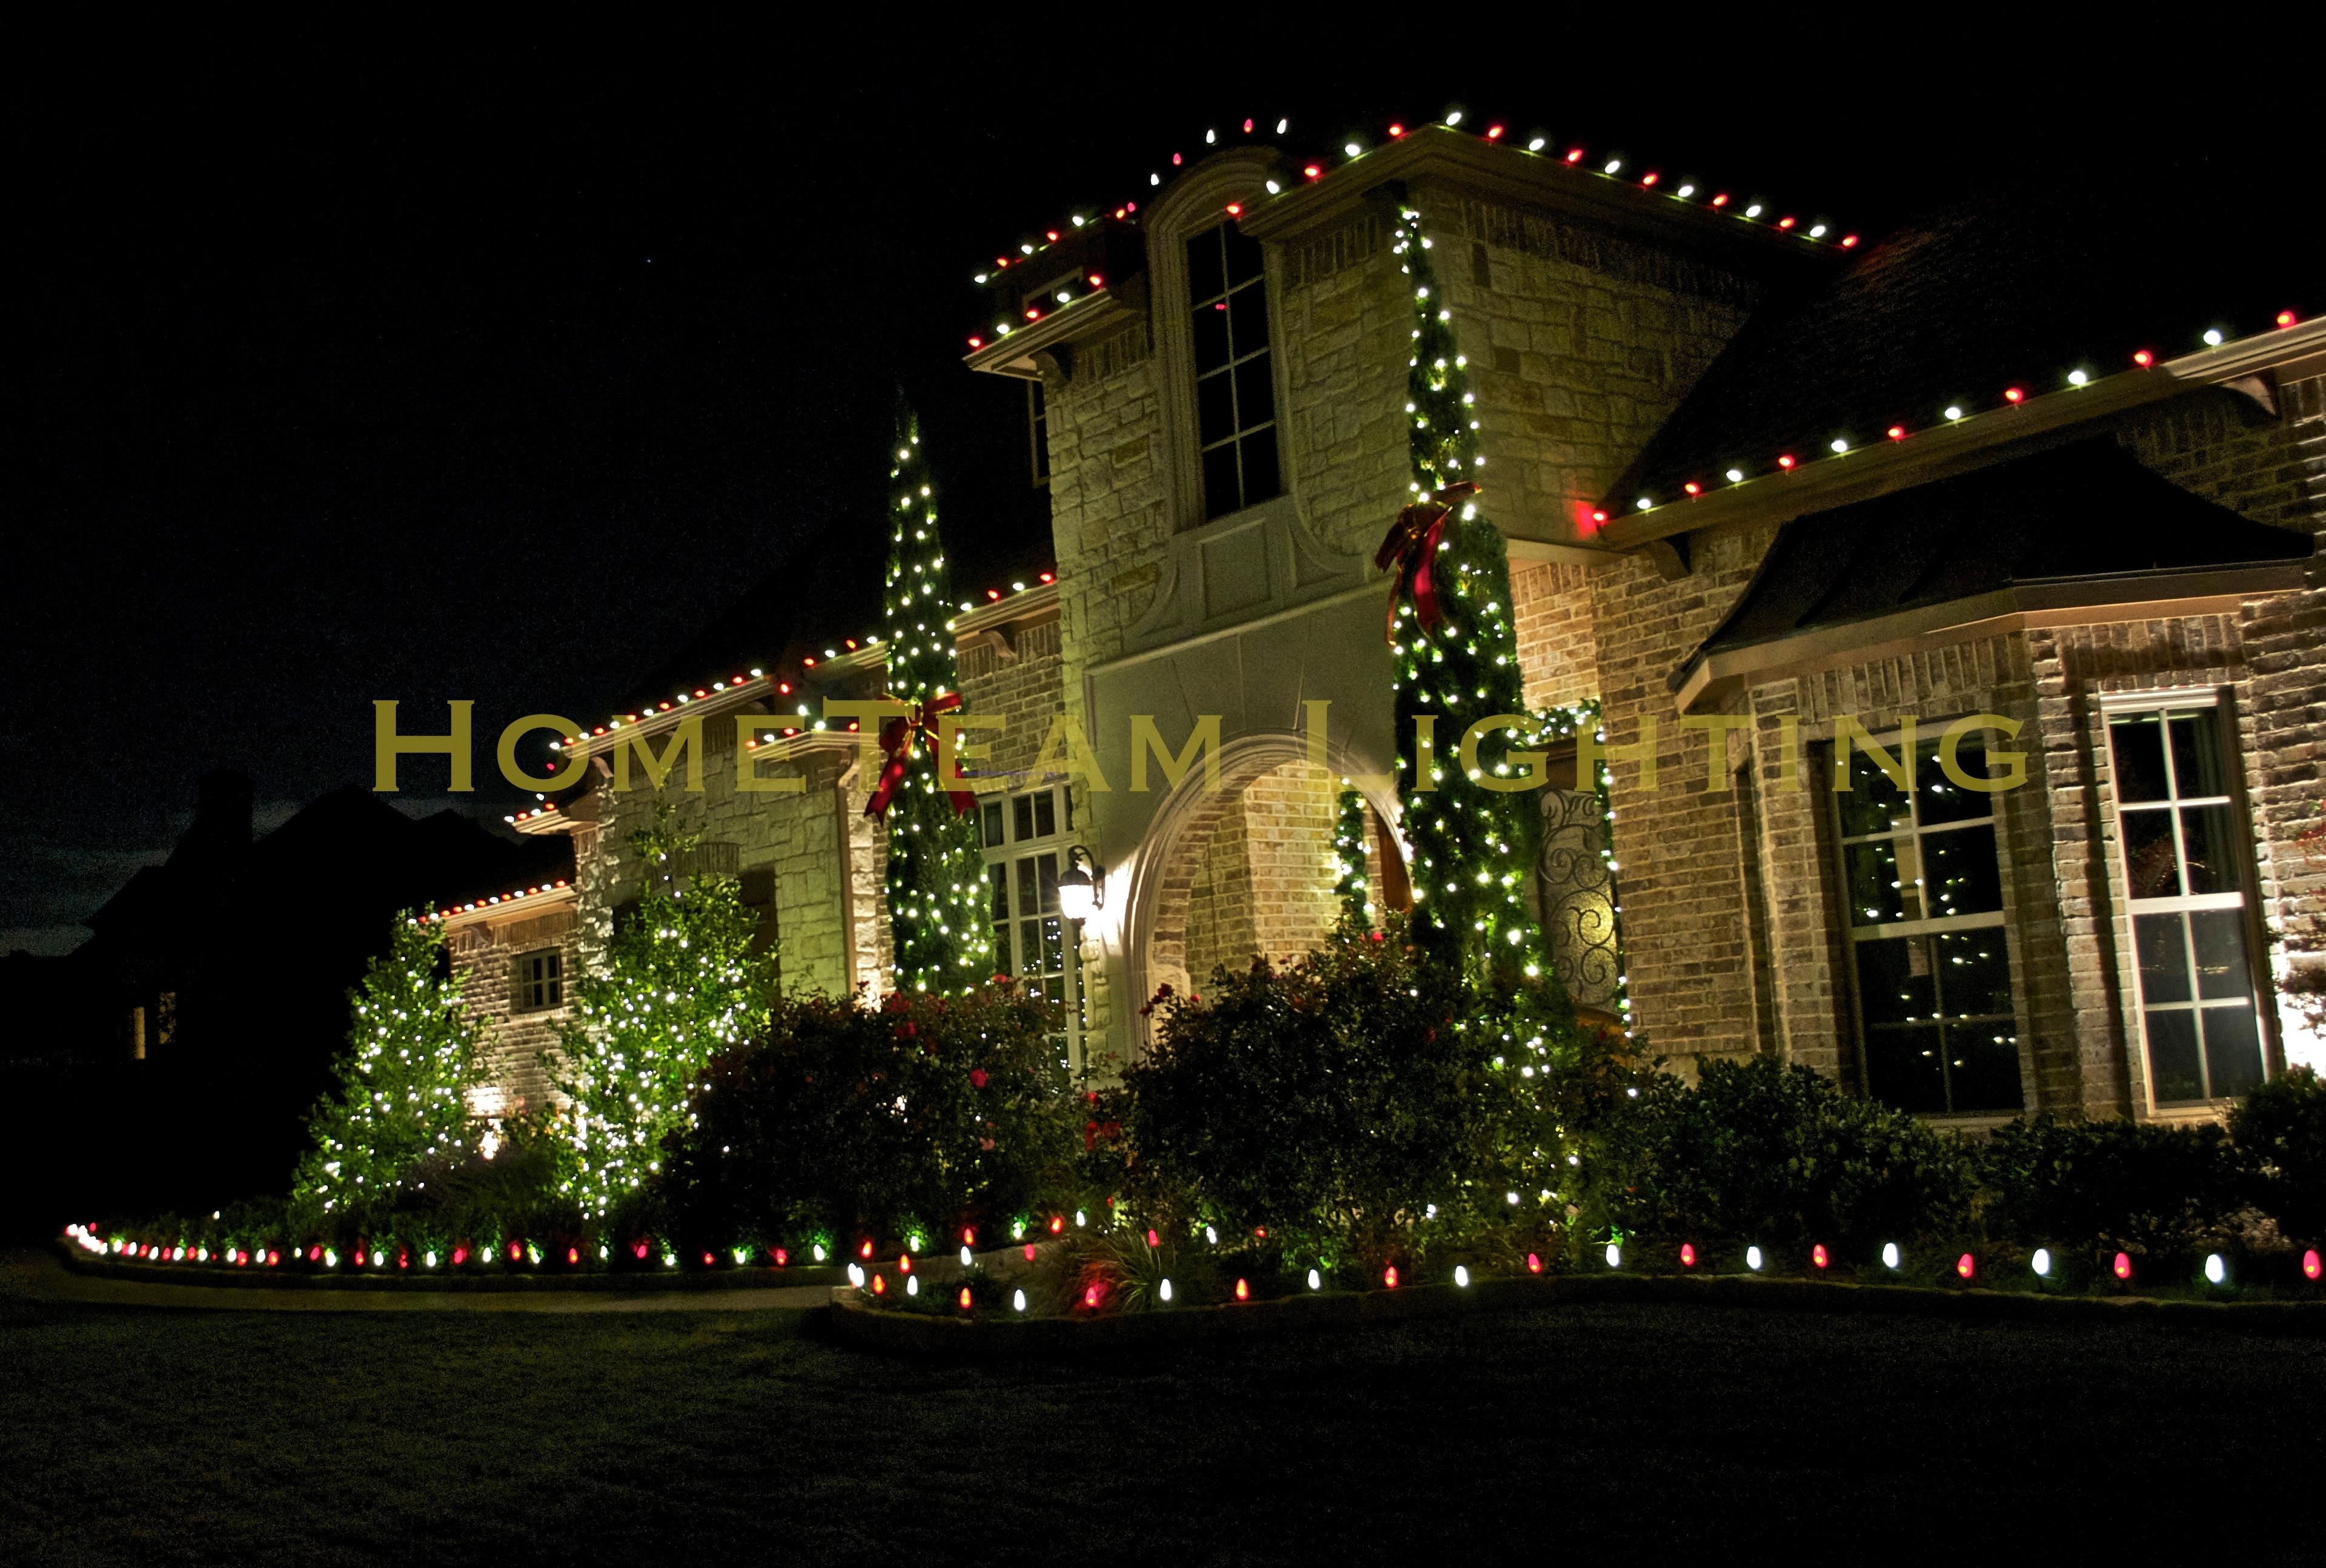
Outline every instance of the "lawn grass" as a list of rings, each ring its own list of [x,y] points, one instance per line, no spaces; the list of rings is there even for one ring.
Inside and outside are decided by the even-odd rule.
[[[509,1316],[179,1313],[0,1302],[0,1563],[65,1563],[956,1562],[1513,1561],[1593,1547],[1635,1551],[1676,1540],[1723,1551],[1847,1555],[2142,1554],[2199,1527],[2232,1560],[2289,1552],[2312,1533],[2326,1345],[2140,1324],[2060,1326],[1646,1305],[1573,1306],[1158,1351],[1114,1363],[984,1368],[876,1359],[834,1347],[776,1314]]]

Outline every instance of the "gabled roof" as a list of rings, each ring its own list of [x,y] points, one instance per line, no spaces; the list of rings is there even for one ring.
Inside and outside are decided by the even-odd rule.
[[[1670,678],[1675,691],[1707,659],[1784,638],[2033,585],[2107,584],[2112,580],[2303,561],[2314,551],[2311,535],[2257,523],[2177,487],[2103,438],[2089,440],[1794,520],[1785,524],[1743,596],[1720,625]]]
[[[2075,370],[2094,377],[2130,368],[2144,349],[2158,361],[2201,348],[2208,329],[2236,338],[2266,330],[2283,310],[2306,320],[2326,307],[2326,283],[2311,203],[2210,167],[2141,171],[2139,184],[2029,183],[1996,190],[1903,227],[1869,246],[1831,283],[1805,294],[1773,296],[1754,313],[1603,500],[1609,517],[1627,515],[1642,496],[1660,506],[1681,497],[1688,484],[1716,490],[1734,468],[1749,478],[1775,471],[1783,455],[1803,464],[1827,456],[1837,439],[1854,448],[1879,443],[1894,425],[1906,436],[1943,423],[1949,405],[1972,413],[2005,405],[2011,389],[2030,396],[2062,387]]]

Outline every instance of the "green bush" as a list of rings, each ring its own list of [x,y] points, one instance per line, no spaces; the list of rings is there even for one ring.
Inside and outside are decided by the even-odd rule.
[[[1401,923],[1381,934],[1344,926],[1311,955],[1282,970],[1261,959],[1241,974],[1217,970],[1203,1000],[1159,995],[1160,1026],[1154,1050],[1101,1099],[1102,1127],[1120,1123],[1127,1152],[1121,1174],[1123,1194],[1139,1223],[1184,1236],[1210,1223],[1233,1238],[1264,1238],[1283,1255],[1371,1268],[1426,1251],[1491,1247],[1515,1228],[1546,1229],[1545,1203],[1561,1149],[1545,1065],[1567,1044],[1557,1008],[1525,997],[1491,1007],[1467,1006],[1404,942]]]
[[[1989,1236],[2037,1245],[2150,1254],[2185,1252],[2220,1244],[2229,1236],[2240,1202],[2236,1159],[2223,1129],[2209,1123],[2182,1127],[2130,1121],[2062,1119],[2045,1113],[1996,1129],[1981,1160],[1986,1193],[1982,1220]]]
[[[743,1243],[804,1250],[811,1242],[904,1241],[917,1232],[930,1246],[971,1226],[985,1244],[1040,1208],[1073,1205],[1079,1121],[1077,1099],[1056,1062],[1044,1008],[999,984],[962,997],[895,994],[876,1009],[856,998],[795,997],[778,1002],[766,1036],[714,1058],[688,1099],[687,1128],[665,1145],[665,1173],[652,1195],[672,1233],[690,1250]]]
[[[1612,1230],[1698,1240],[1726,1239],[1796,1251],[1821,1242],[1847,1257],[1870,1257],[1883,1243],[1955,1229],[1966,1212],[1974,1174],[1970,1151],[1958,1138],[1934,1132],[1905,1113],[1842,1092],[1828,1078],[1758,1056],[1746,1062],[1707,1062],[1694,1087],[1659,1074],[1633,1102],[1627,1123],[1611,1127],[1603,1168],[1588,1184]]]
[[[2249,1202],[2274,1220],[2286,1239],[2305,1245],[2326,1241],[2326,1084],[2305,1064],[2258,1085],[2231,1115],[2229,1126]]]

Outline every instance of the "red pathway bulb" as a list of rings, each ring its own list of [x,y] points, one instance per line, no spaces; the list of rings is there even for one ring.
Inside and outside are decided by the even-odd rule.
[[[2279,311],[2275,318],[2275,325],[2281,329],[2288,329],[2296,325],[2298,318],[2295,312],[2290,309]]]
[[[1148,1246],[1151,1248],[1159,1248],[1159,1236],[1157,1230],[1151,1228],[1148,1230],[1146,1238]]]
[[[2304,1276],[2313,1282],[2321,1278],[2321,1269],[2326,1269],[2326,1265],[2321,1265],[2321,1254],[2316,1248],[2305,1250],[2302,1262],[2302,1270]]]
[[[786,1248],[777,1248],[773,1254],[773,1261],[777,1266],[783,1266],[787,1264],[788,1257]]]
[[[1390,1266],[1384,1272],[1384,1282],[1386,1288],[1395,1289],[1399,1282],[1398,1271],[1394,1266]]]
[[[972,1310],[972,1301],[971,1289],[967,1286],[963,1286],[960,1291],[957,1298],[960,1308],[964,1311]]]
[[[875,1294],[884,1294],[886,1290],[885,1276],[875,1274],[872,1280],[872,1288]]]
[[[1036,1244],[1027,1243],[1024,1248],[1024,1255],[1027,1260],[1030,1261],[1034,1260],[1037,1255]]]
[[[2154,365],[2154,356],[2151,350],[2144,348],[2135,352],[2132,357],[2133,361],[2136,366],[2145,368]]]
[[[1048,1228],[1052,1234],[1057,1234],[1062,1233],[1064,1227],[1063,1216],[1057,1216],[1054,1215],[1049,1223]]]
[[[909,1254],[900,1254],[898,1260],[899,1273],[909,1274],[912,1269],[912,1261]]]
[[[1531,1274],[1541,1274],[1542,1265],[1539,1255],[1531,1252],[1527,1256],[1527,1266]]]
[[[2007,402],[2015,405],[2024,402],[2025,397],[2024,389],[2014,386],[2006,389],[2004,394]]]
[[[1683,1267],[1693,1267],[1698,1258],[1693,1245],[1684,1242],[1679,1251],[1679,1260]]]
[[[1815,1267],[1821,1269],[1828,1267],[1829,1264],[1829,1257],[1827,1248],[1822,1244],[1815,1244],[1812,1249],[1811,1260]]]
[[[2121,1281],[2128,1281],[2133,1271],[2131,1259],[2126,1253],[2120,1251],[2115,1255],[2112,1265],[2112,1271],[2116,1278]]]
[[[579,1263],[580,1257],[578,1248],[570,1247],[567,1255],[567,1261],[569,1265],[575,1265]]]
[[[1972,1253],[1966,1252],[1959,1257],[1956,1265],[1956,1271],[1960,1277],[1967,1280],[1972,1277],[1975,1270],[1975,1262]]]
[[[868,1238],[860,1246],[860,1257],[868,1260],[873,1256],[873,1242]]]
[[[1236,1282],[1234,1289],[1235,1299],[1239,1301],[1245,1301],[1249,1299],[1250,1291],[1248,1282],[1242,1278],[1239,1278]]]

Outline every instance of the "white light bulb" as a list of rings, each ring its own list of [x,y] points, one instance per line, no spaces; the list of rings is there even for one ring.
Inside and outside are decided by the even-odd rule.
[[[1013,1310],[1022,1313],[1026,1310],[1027,1300],[1025,1293],[1022,1288],[1016,1290],[1013,1294],[1012,1301]]]
[[[1763,1260],[1762,1251],[1757,1246],[1751,1246],[1746,1249],[1745,1259],[1748,1269],[1757,1271],[1762,1268]]]
[[[2081,369],[2077,369],[2069,373],[2067,379],[2071,385],[2078,386],[2085,385],[2089,379],[2087,372]]]
[[[1730,483],[1740,483],[1745,478],[1742,469],[1733,468],[1726,470],[1726,477]]]
[[[1469,1273],[1465,1266],[1456,1266],[1454,1271],[1454,1281],[1457,1287],[1466,1288],[1470,1282]]]
[[[1605,1248],[1605,1257],[1607,1266],[1611,1268],[1621,1267],[1622,1258],[1621,1248],[1618,1244],[1611,1242]]]
[[[1882,1261],[1884,1266],[1894,1271],[1901,1267],[1901,1256],[1900,1249],[1894,1242],[1884,1244],[1881,1255]]]
[[[2038,1277],[2048,1277],[2052,1268],[2052,1257],[2047,1248],[2037,1248],[2031,1257],[2031,1268]]]
[[[960,1251],[960,1260],[963,1267],[973,1266],[973,1256],[971,1247],[964,1243]]]
[[[1944,416],[1950,421],[1958,421],[1964,417],[1964,410],[1958,405],[1950,404],[1943,411]]]
[[[2223,332],[2218,329],[2208,329],[2203,335],[2203,341],[2209,346],[2219,346],[2225,340]]]
[[[2219,1285],[2225,1283],[2227,1275],[2226,1264],[2220,1254],[2208,1254],[2204,1266],[2205,1277],[2211,1285]]]
[[[1312,1267],[1307,1273],[1307,1287],[1313,1291],[1321,1289],[1322,1280],[1320,1272],[1316,1268]]]
[[[1168,1304],[1173,1298],[1173,1286],[1171,1281],[1167,1277],[1161,1280],[1158,1286],[1158,1298],[1164,1303]]]

